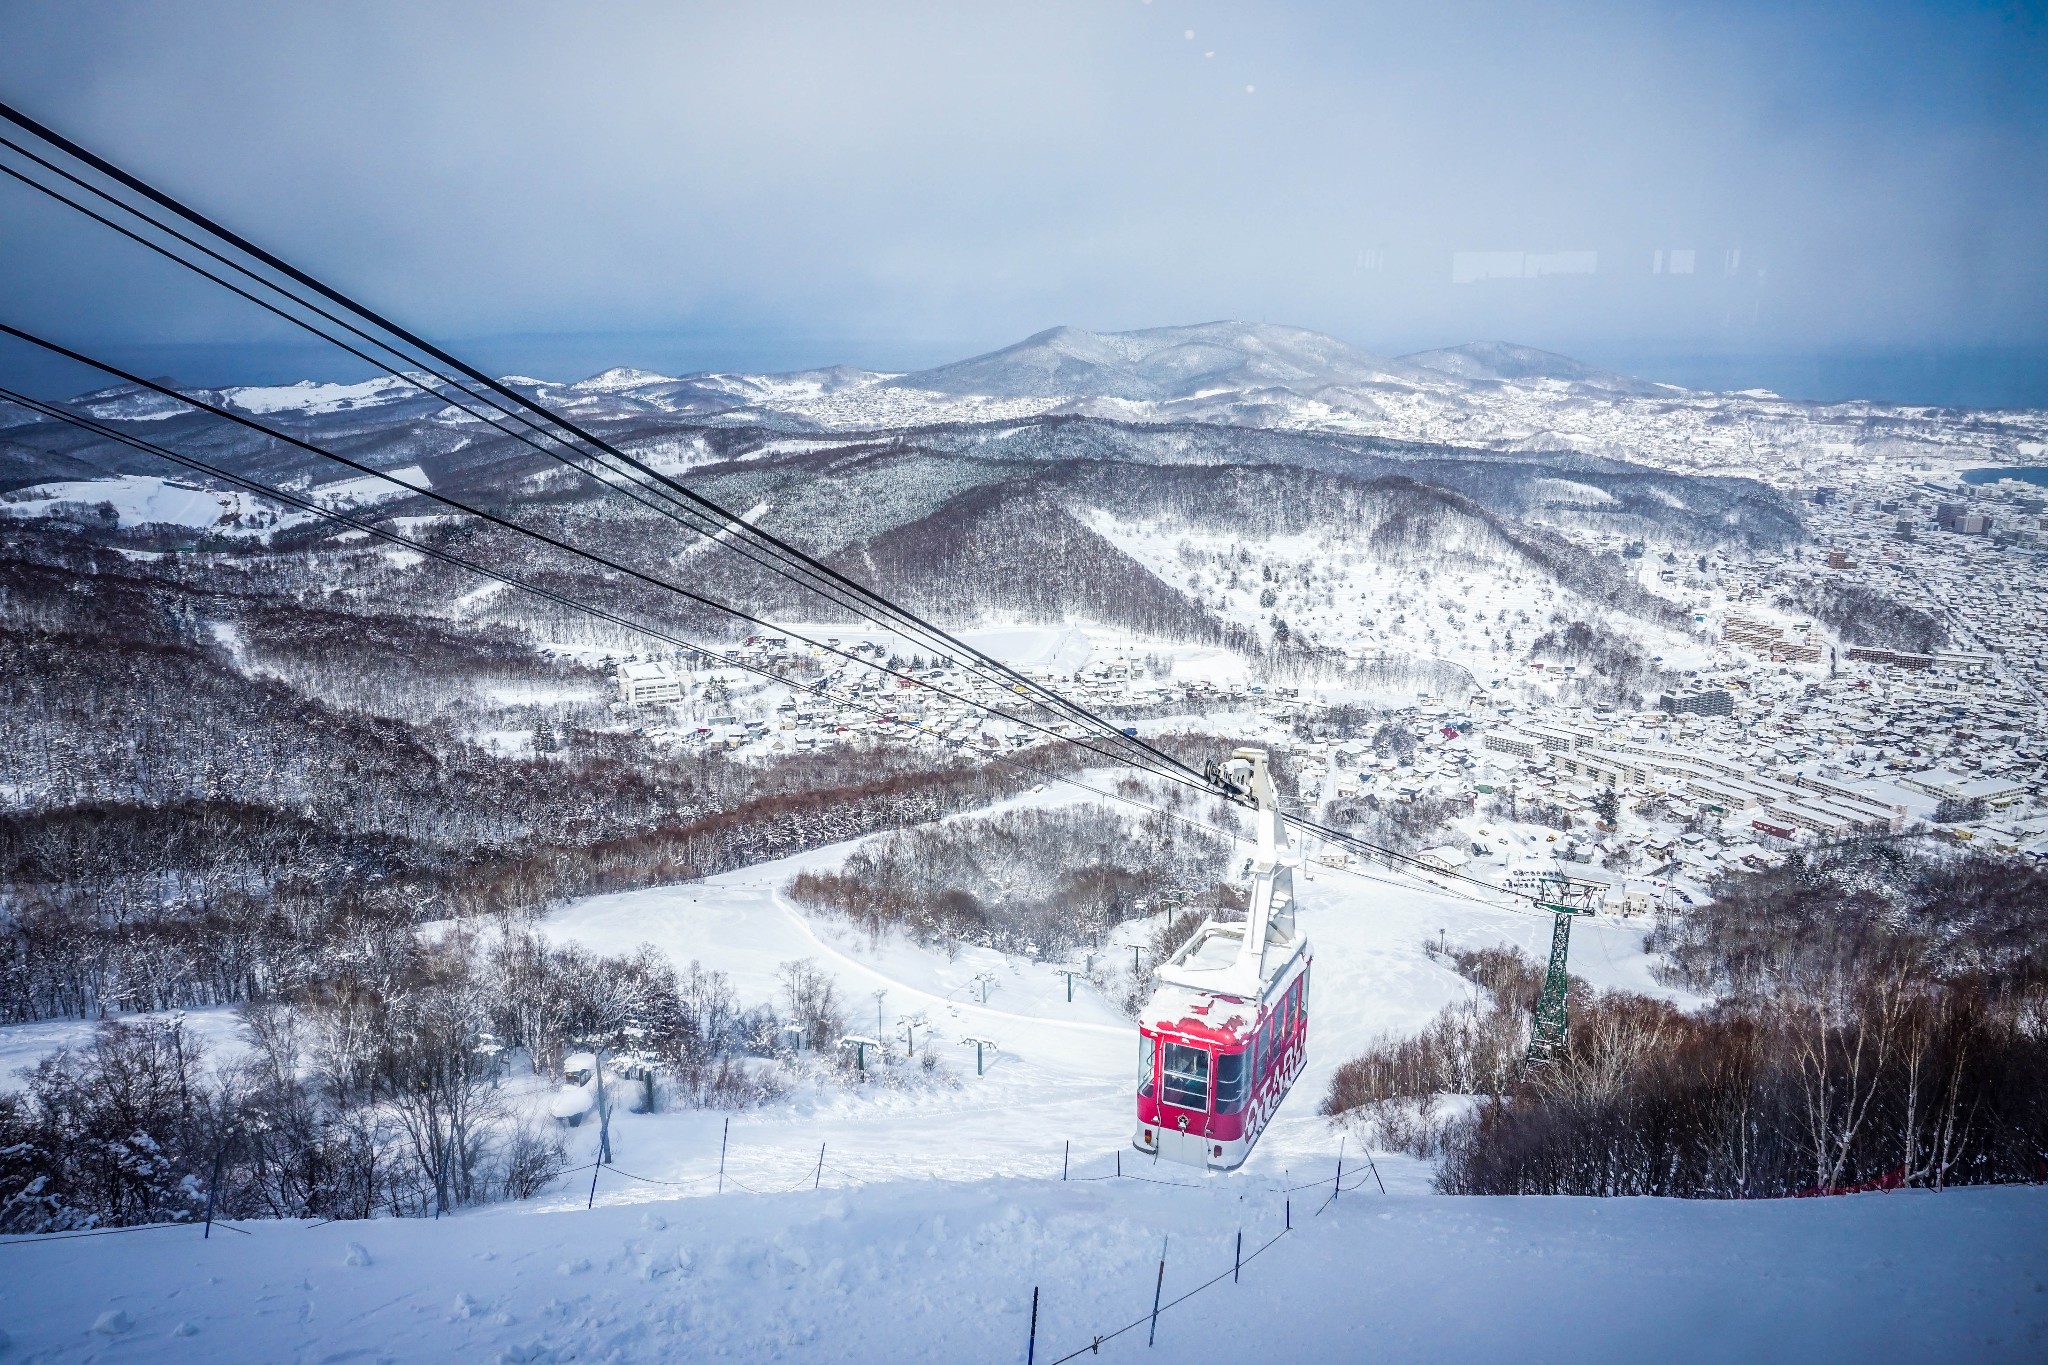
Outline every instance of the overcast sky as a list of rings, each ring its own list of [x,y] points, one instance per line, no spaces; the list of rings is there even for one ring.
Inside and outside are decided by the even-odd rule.
[[[905,369],[992,348],[1053,324],[1118,329],[1231,317],[1301,324],[1386,353],[1488,337],[1597,357],[2048,346],[2048,24],[2039,5],[1231,4],[1177,0],[900,4],[155,3],[0,0],[0,94],[15,104],[426,332],[480,349],[500,368],[785,368],[838,361]],[[11,186],[0,188],[0,313],[126,353],[194,343],[181,370],[253,364],[233,343],[270,338],[256,322]]]

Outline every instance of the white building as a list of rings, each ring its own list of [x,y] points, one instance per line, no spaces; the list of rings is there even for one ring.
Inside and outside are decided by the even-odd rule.
[[[616,675],[621,701],[630,706],[654,705],[679,702],[683,698],[685,684],[682,676],[674,664],[664,661],[621,664]]]
[[[1961,801],[1982,801],[1993,807],[2002,807],[2014,803],[2026,794],[2026,788],[2020,783],[1997,777],[1969,778],[1942,770],[1937,769],[1900,777],[1899,785],[1939,798]]]

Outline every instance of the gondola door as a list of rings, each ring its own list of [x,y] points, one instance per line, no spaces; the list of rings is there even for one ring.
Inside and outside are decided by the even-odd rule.
[[[1167,1039],[1161,1049],[1162,1100],[1167,1107],[1162,1112],[1160,1155],[1198,1167],[1206,1164],[1210,1139],[1208,1134],[1214,1066],[1213,1054],[1205,1048]]]

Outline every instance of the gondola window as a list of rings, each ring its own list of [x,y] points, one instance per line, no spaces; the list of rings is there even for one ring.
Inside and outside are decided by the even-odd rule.
[[[1171,1042],[1164,1044],[1164,1099],[1166,1103],[1185,1108],[1206,1110],[1208,1106],[1209,1086],[1209,1059],[1207,1053],[1197,1048]]]

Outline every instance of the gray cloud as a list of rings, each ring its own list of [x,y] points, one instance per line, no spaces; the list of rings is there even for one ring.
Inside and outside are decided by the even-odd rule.
[[[1109,329],[1232,316],[1297,323],[1390,351],[1493,335],[1566,350],[1640,344],[1728,349],[2048,341],[2048,44],[2039,18],[1875,5],[1784,14],[1778,6],[1225,4],[1035,2],[1015,5],[13,4],[0,19],[0,81],[11,100],[369,298],[446,337],[636,333],[708,363],[930,363],[1059,322]],[[131,345],[264,339],[262,326],[8,189],[0,187],[0,309],[78,338]],[[1452,282],[1459,253],[1595,253],[1593,268]],[[1655,270],[1658,251],[1697,253],[1692,274]]]

